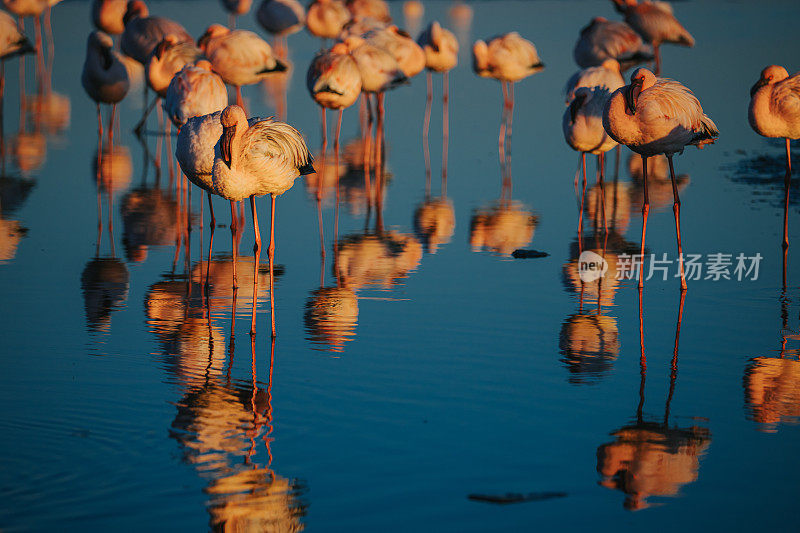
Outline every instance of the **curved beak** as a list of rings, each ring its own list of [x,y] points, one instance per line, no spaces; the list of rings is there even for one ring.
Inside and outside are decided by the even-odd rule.
[[[223,133],[220,142],[220,150],[223,160],[228,166],[230,169],[231,165],[232,142],[236,132],[236,125],[223,128]]]
[[[639,95],[641,92],[642,80],[633,80],[627,88],[625,93],[626,105],[626,109],[630,114],[634,114],[636,109],[636,105]]]
[[[758,90],[762,87],[766,86],[768,84],[768,80],[764,78],[760,78],[752,87],[750,91],[750,96],[753,97]]]

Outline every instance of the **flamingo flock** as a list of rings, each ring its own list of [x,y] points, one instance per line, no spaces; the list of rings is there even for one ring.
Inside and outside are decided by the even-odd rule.
[[[100,104],[111,105],[107,146],[113,148],[116,105],[126,97],[131,86],[132,61],[141,65],[145,74],[145,112],[134,130],[141,135],[149,113],[159,102],[178,131],[176,156],[181,173],[208,195],[212,233],[216,223],[211,200],[213,194],[231,202],[233,244],[233,287],[238,287],[236,272],[237,229],[244,216],[236,214],[236,202],[250,201],[255,238],[256,270],[261,243],[255,197],[271,196],[270,276],[273,280],[275,199],[292,187],[296,178],[314,173],[313,158],[302,133],[285,121],[249,117],[241,87],[275,80],[289,69],[287,37],[305,28],[322,42],[320,51],[310,60],[306,75],[308,93],[321,110],[323,167],[327,158],[327,109],[338,111],[334,137],[336,184],[338,194],[340,135],[344,110],[359,100],[364,188],[368,205],[376,205],[379,217],[385,179],[385,113],[387,92],[404,87],[425,69],[428,88],[423,126],[423,147],[430,190],[429,131],[434,73],[442,73],[442,205],[450,205],[445,195],[449,124],[449,72],[458,66],[460,26],[451,31],[433,20],[416,37],[395,25],[385,0],[313,0],[306,9],[296,0],[263,0],[252,13],[259,25],[272,36],[271,43],[252,31],[236,29],[236,17],[250,13],[252,1],[221,0],[230,18],[227,26],[212,22],[196,41],[178,21],[152,15],[143,0],[93,0],[90,18],[97,29],[88,36],[82,79],[84,89],[97,106],[99,148],[103,146],[104,131]],[[605,207],[605,154],[623,144],[641,157],[643,195],[641,253],[644,257],[649,208],[648,163],[664,155],[669,166],[682,290],[686,290],[681,233],[679,189],[672,158],[691,145],[702,148],[720,135],[714,121],[705,114],[698,98],[678,81],[661,76],[661,44],[669,43],[692,47],[695,41],[666,2],[611,0],[625,21],[596,16],[580,32],[572,54],[580,70],[567,81],[562,128],[567,145],[579,153],[583,177],[578,230],[582,236],[586,181],[586,153],[598,156],[597,206],[590,208],[608,233]],[[471,49],[474,74],[501,82],[502,106],[498,151],[504,172],[504,198],[510,203],[510,148],[517,83],[545,69],[534,43],[510,28],[507,32],[473,42]],[[749,122],[759,135],[785,139],[787,162],[783,249],[788,250],[788,198],[791,173],[790,140],[800,138],[800,76],[775,65],[765,68],[751,92]],[[32,52],[42,56],[38,17],[49,12],[51,3],[41,0],[3,0],[6,9],[19,17],[35,16],[36,42],[32,45],[9,14],[0,13],[0,60]],[[425,10],[421,2],[407,2],[403,10],[408,25],[418,27]],[[459,3],[452,10],[462,14],[454,21],[471,19],[470,7]],[[655,69],[637,68],[626,83],[622,73],[633,67],[652,62]],[[271,289],[272,331],[275,335],[274,296]],[[235,90],[235,103],[229,102],[226,85]],[[320,213],[320,237],[325,255],[322,220]],[[155,98],[148,103],[147,90],[153,89]],[[255,333],[255,296],[251,330]]]

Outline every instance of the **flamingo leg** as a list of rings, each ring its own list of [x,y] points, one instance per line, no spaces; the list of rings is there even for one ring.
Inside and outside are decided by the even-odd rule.
[[[377,94],[377,116],[375,150],[376,199],[377,204],[382,202],[383,190],[382,176],[383,164],[383,154],[384,118],[385,114],[384,105],[385,92],[381,92]]]
[[[236,236],[238,223],[237,222],[238,218],[236,212],[235,203],[232,199],[230,202],[231,212],[231,223],[230,227],[233,244],[232,247],[233,271],[232,287],[237,290],[238,286],[236,271],[238,244]],[[235,308],[234,313],[235,315]]]
[[[583,230],[583,220],[584,206],[586,186],[587,182],[586,175],[586,152],[581,152],[581,157],[582,177],[583,175],[582,184],[582,192],[581,194],[580,205],[578,227],[579,247],[582,252],[582,246],[581,246]]]
[[[236,27],[236,15],[232,13],[230,14],[229,15],[229,19],[228,23],[231,30],[234,30]]]
[[[664,427],[668,424],[671,403],[674,393],[678,369],[677,365],[678,361],[679,339],[684,305],[685,301],[686,293],[683,289],[680,293],[680,297],[673,352],[673,356],[671,363],[670,382],[668,396],[666,402],[664,420]]]
[[[4,128],[4,98],[5,78],[4,74],[5,70],[5,59],[0,59],[0,163],[2,167],[1,171],[3,176],[6,174],[5,169],[5,151]]]
[[[365,185],[365,192],[367,200],[368,213],[373,200],[372,197],[370,177],[371,155],[371,142],[373,118],[369,93],[362,93],[366,103],[367,117],[367,126],[365,130],[365,134],[363,140],[363,161]]]
[[[505,143],[506,147],[506,153],[508,172],[510,176],[511,173],[510,169],[511,163],[511,152],[512,130],[514,106],[515,102],[514,91],[515,83],[510,81],[508,85],[509,89],[509,108],[507,116],[508,126],[507,124],[506,134],[507,138]]]
[[[608,234],[605,207],[605,193],[604,189],[605,167],[605,153],[601,152],[598,157],[599,161],[600,171],[598,180],[599,187],[600,209],[603,225],[604,234]]]
[[[96,105],[98,124],[98,172],[98,176],[102,177],[102,172],[100,166],[101,162],[103,131],[102,119],[99,101]]]
[[[34,28],[36,48],[36,70],[37,86],[39,94],[42,94],[44,80],[43,80],[45,68],[44,63],[42,36],[40,15],[36,15],[34,18]]]
[[[644,198],[642,210],[642,216],[643,222],[642,226],[640,258],[639,277],[638,287],[642,290],[644,281],[643,270],[645,261],[644,260],[645,242],[647,222],[650,207],[649,202],[647,167],[647,156],[642,155],[643,180],[644,194]]]
[[[272,338],[276,337],[275,316],[274,289],[274,262],[275,240],[275,235],[274,231],[275,225],[275,220],[276,196],[271,194],[271,211],[270,216],[271,220],[270,227],[270,242],[268,247],[269,269],[270,291],[271,322],[272,330]]]
[[[508,97],[507,93],[506,82],[501,80],[501,86],[503,102],[503,106],[501,116],[501,123],[498,141],[498,151],[501,164],[505,165],[505,136],[506,120],[508,108]]]
[[[784,202],[784,227],[782,247],[783,251],[783,287],[786,288],[786,274],[789,244],[788,237],[788,223],[789,201],[790,193],[791,167],[790,138],[786,138],[785,142],[786,156],[786,164],[787,168],[784,180],[785,195]]]
[[[424,116],[423,129],[423,149],[426,173],[426,198],[430,197],[431,175],[430,153],[429,142],[429,130],[431,113],[432,95],[432,71],[426,70],[427,91],[426,104]]]
[[[680,208],[681,204],[678,191],[673,165],[673,155],[667,155],[668,159],[674,199],[673,209],[675,221],[676,229],[680,271],[681,277],[681,290],[686,290],[687,287],[685,279],[680,226]]]
[[[245,114],[247,114],[247,110],[246,110],[242,94],[242,91],[241,86],[236,86],[236,104],[242,108],[245,112]]]
[[[116,111],[116,102],[112,106],[109,122],[108,145],[109,151],[113,150],[114,126]]]
[[[213,243],[214,234],[216,226],[216,221],[213,208],[211,193],[207,191],[209,209],[210,213],[210,220],[209,224],[210,228],[210,237],[207,262],[205,286],[208,287],[209,285],[210,273],[210,269],[212,253]]]
[[[253,220],[255,241],[253,251],[254,249],[254,271],[252,311],[251,322],[251,326],[250,335],[256,335],[256,311],[258,295],[258,272],[260,255],[261,243],[260,233],[255,202],[255,195],[250,195],[250,204]]]
[[[147,119],[159,100],[159,96],[156,94],[152,101],[148,104],[142,117],[139,122],[135,126],[133,131],[137,136],[141,135],[144,129]]]
[[[335,166],[336,178],[335,182],[336,192],[335,216],[334,223],[334,246],[338,238],[339,201],[339,159],[340,137],[341,127],[343,115],[343,110],[341,107],[338,112],[336,131],[334,142],[335,160]]]
[[[443,137],[442,160],[442,189],[441,193],[442,197],[446,197],[447,177],[447,166],[449,142],[449,72],[445,71],[443,74]]]

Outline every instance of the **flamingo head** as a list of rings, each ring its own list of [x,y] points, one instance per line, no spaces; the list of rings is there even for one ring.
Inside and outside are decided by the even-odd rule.
[[[777,65],[770,65],[762,70],[760,78],[750,90],[751,97],[755,95],[760,88],[783,80],[788,77],[788,73],[785,68]]]
[[[239,105],[230,105],[223,110],[220,117],[220,121],[223,127],[223,133],[220,142],[220,150],[223,160],[230,168],[232,159],[232,144],[237,132],[237,128],[240,121],[247,125],[247,119],[244,111]]]
[[[207,29],[201,37],[197,41],[199,48],[205,52],[209,41],[213,39],[230,33],[230,29],[226,27],[219,24],[211,24]]]
[[[139,17],[143,18],[149,16],[149,11],[145,3],[141,0],[131,0],[127,3],[126,12],[123,17],[123,22],[126,26],[130,20]]]
[[[627,111],[631,114],[635,113],[636,106],[638,98],[642,91],[651,87],[656,83],[656,77],[652,72],[645,68],[639,68],[632,74],[630,83],[627,87],[625,92],[626,106]]]
[[[178,43],[178,38],[170,33],[162,39],[159,43],[154,50],[154,57],[159,60],[163,57],[162,56],[166,50],[174,46]]]
[[[211,72],[212,70],[212,66],[210,62],[209,61],[205,59],[200,59],[202,60],[198,60],[195,64],[195,67],[201,69]]]

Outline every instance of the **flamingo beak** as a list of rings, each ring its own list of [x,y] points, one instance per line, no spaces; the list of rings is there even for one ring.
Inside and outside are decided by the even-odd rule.
[[[231,154],[232,152],[231,145],[236,132],[236,125],[224,127],[222,137],[220,143],[220,150],[223,161],[227,164],[230,169],[231,165]]]
[[[769,84],[769,80],[765,78],[760,78],[752,87],[750,91],[750,96],[753,97],[760,88],[765,86]]]
[[[641,89],[643,81],[638,79],[636,80],[632,80],[625,93],[626,106],[626,110],[632,115],[634,114],[636,109],[636,105]]]

